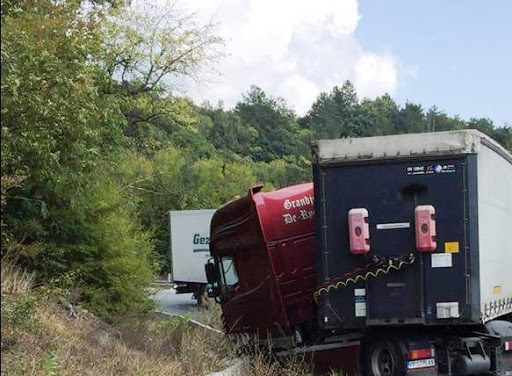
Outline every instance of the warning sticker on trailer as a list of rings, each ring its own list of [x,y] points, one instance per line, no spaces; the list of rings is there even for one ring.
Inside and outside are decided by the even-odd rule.
[[[459,253],[459,242],[445,242],[445,253]]]

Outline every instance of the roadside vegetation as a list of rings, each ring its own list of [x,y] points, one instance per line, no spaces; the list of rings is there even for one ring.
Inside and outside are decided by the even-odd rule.
[[[2,264],[1,342],[2,354],[1,366],[3,375],[59,375],[143,375],[190,376],[205,375],[225,369],[231,365],[239,355],[239,343],[211,330],[205,329],[179,317],[165,317],[150,315],[143,320],[136,318],[126,320],[121,323],[108,324],[78,305],[71,310],[67,301],[62,298],[63,290],[45,287],[34,287],[32,276],[19,270],[13,263],[3,259]],[[293,359],[281,362],[272,362],[263,351],[253,351],[253,357],[241,367],[241,375],[254,376],[310,376],[309,367],[302,359]],[[219,306],[210,303],[208,309],[197,309],[190,314],[195,319],[219,330],[221,326]]]
[[[129,319],[120,324],[108,325],[86,310],[75,307],[73,315],[66,303],[61,297],[64,291],[56,289],[32,288],[30,276],[20,272],[4,259],[2,265],[2,374],[15,375],[202,375],[225,367],[224,359],[231,351],[229,343],[220,335],[195,327],[186,321],[176,318],[165,319],[149,316],[145,320]]]

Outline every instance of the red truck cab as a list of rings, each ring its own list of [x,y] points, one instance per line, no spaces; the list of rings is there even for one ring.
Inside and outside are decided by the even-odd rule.
[[[247,196],[230,202],[217,210],[212,219],[211,226],[210,250],[213,260],[206,268],[214,282],[215,296],[221,301],[226,332],[230,334],[242,333],[257,335],[263,343],[270,337],[275,348],[291,347],[306,340],[309,333],[314,332],[311,326],[315,321],[315,305],[313,294],[316,284],[315,256],[316,252],[313,183],[306,183],[268,192],[262,192],[262,185],[250,189]]]

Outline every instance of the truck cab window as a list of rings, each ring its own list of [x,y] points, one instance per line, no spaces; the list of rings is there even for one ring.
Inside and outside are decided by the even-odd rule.
[[[226,292],[232,288],[237,286],[239,282],[237,273],[235,267],[235,263],[233,257],[227,256],[221,258],[221,262],[222,282],[224,289]]]

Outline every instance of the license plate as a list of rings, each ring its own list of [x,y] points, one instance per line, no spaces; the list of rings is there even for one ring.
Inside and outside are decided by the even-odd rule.
[[[407,368],[410,369],[415,369],[428,367],[432,367],[436,365],[435,363],[435,359],[433,358],[429,358],[431,359],[424,359],[409,361],[407,364]]]

